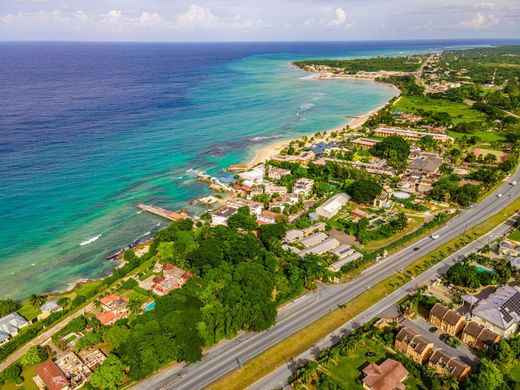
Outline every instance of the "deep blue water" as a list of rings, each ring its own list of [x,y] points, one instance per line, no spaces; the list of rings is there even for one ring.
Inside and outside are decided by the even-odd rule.
[[[153,203],[172,209],[181,208],[190,200],[209,191],[200,183],[183,183],[190,168],[206,169],[215,174],[222,168],[251,158],[254,148],[269,141],[269,137],[290,137],[338,126],[346,121],[346,116],[364,113],[386,102],[395,93],[386,85],[358,81],[316,81],[305,79],[305,74],[289,66],[291,60],[321,57],[345,57],[405,54],[490,43],[470,41],[422,41],[410,42],[288,43],[206,43],[202,44],[138,43],[0,43],[0,287],[0,297],[23,297],[31,293],[62,289],[81,278],[99,277],[107,273],[112,265],[103,259],[109,251],[136,239],[162,221],[152,216],[136,213],[137,202]],[[99,235],[88,245],[79,245]]]

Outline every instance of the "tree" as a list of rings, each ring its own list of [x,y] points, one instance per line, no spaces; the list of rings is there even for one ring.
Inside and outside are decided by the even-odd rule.
[[[422,137],[419,142],[419,146],[424,150],[432,150],[436,147],[436,143],[434,139],[431,135],[427,135],[427,136]]]
[[[474,390],[494,390],[501,389],[504,383],[504,379],[503,375],[498,367],[490,360],[484,357],[480,362],[479,366],[476,373],[471,378],[470,385],[465,387]]]
[[[407,165],[407,159],[410,153],[410,145],[405,139],[399,136],[390,136],[385,138],[380,142],[374,145],[371,150],[372,154],[378,157],[387,159],[389,165],[401,171],[405,169]]]
[[[101,343],[101,335],[102,334],[98,333],[88,332],[90,333],[87,333],[83,336],[76,342],[75,347],[76,352],[80,352],[82,350],[91,348],[100,343]]]
[[[18,310],[21,306],[19,303],[11,299],[7,299],[5,300],[0,300],[0,317],[3,317],[9,314]]]
[[[376,196],[377,196],[381,193],[382,189],[380,184],[372,180],[358,180],[347,187],[347,193],[355,200],[367,204],[371,204]]]
[[[22,357],[20,360],[20,363],[25,366],[26,365],[30,365],[40,363],[44,361],[48,358],[48,354],[46,350],[42,347],[38,346],[32,346]]]
[[[93,374],[89,383],[96,388],[104,390],[106,389],[109,390],[116,389],[121,382],[125,376],[125,368],[123,364],[117,356],[113,354],[109,354],[108,356],[102,364]]]
[[[107,329],[105,333],[104,331],[103,339],[108,345],[111,350],[115,350],[126,341],[131,331],[125,326],[117,324]]]
[[[255,218],[251,216],[249,207],[245,206],[238,209],[238,211],[230,217],[227,222],[227,226],[233,229],[243,229],[248,231],[252,231],[258,227],[258,223],[257,223]]]

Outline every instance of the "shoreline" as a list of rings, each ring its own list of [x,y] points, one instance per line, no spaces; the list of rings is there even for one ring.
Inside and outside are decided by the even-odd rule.
[[[297,138],[293,138],[282,140],[265,145],[257,149],[254,156],[250,162],[246,163],[249,168],[253,167],[259,164],[264,163],[271,159],[292,142],[300,139],[301,137],[315,134],[315,132],[303,134]],[[323,131],[326,134],[343,130],[347,126],[352,130],[361,128],[364,124],[372,115],[380,110],[388,104],[392,97],[383,104],[365,113],[347,121],[341,126]],[[394,97],[399,97],[401,92],[396,86],[392,84],[384,83],[397,92],[397,93]],[[371,80],[363,80],[367,82]]]

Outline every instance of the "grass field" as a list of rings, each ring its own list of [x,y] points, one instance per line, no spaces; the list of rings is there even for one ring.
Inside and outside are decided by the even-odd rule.
[[[21,307],[18,311],[18,313],[28,320],[32,320],[36,318],[40,313],[40,309],[39,307],[35,307],[30,304],[29,301],[24,301]]]
[[[295,357],[307,350],[314,344],[339,327],[380,300],[389,293],[395,290],[409,281],[414,277],[465,245],[488,232],[511,217],[520,207],[520,199],[517,199],[501,211],[477,226],[467,231],[465,235],[459,236],[408,266],[402,273],[397,273],[374,286],[369,290],[362,293],[342,307],[337,309],[279,343],[273,346],[245,364],[243,368],[235,371],[208,387],[213,390],[226,390],[246,388],[253,383],[284,363],[287,357]]]
[[[520,242],[520,230],[516,229],[518,230],[514,230],[508,237],[512,240],[519,242]]]
[[[476,110],[471,109],[471,107],[463,103],[458,103],[443,99],[434,99],[426,97],[414,97],[402,96],[392,108],[396,110],[402,110],[408,112],[417,112],[422,109],[422,110],[432,112],[447,112],[453,119],[454,124],[462,122],[468,122],[477,121],[481,122],[487,120],[487,115]]]
[[[460,133],[449,130],[448,135],[456,139],[461,138],[465,135],[468,136],[477,136],[485,143],[500,141],[505,141],[505,139],[502,134],[497,133],[492,131],[486,131],[480,130],[473,133],[469,134]]]
[[[12,381],[8,381],[0,387],[3,390],[38,390],[37,386],[32,379],[36,374],[35,369],[37,365],[31,365],[29,366],[25,366],[22,371],[22,376],[24,380],[22,384],[18,386]]]

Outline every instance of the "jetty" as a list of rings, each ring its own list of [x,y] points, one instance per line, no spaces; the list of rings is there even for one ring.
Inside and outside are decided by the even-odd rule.
[[[137,207],[142,210],[149,213],[156,215],[169,220],[174,221],[185,219],[189,218],[189,216],[181,212],[169,211],[163,208],[152,205],[147,205],[139,203]]]

